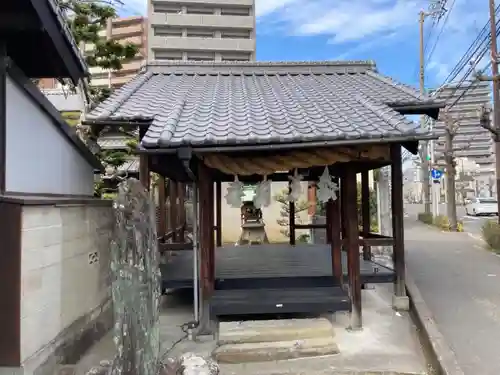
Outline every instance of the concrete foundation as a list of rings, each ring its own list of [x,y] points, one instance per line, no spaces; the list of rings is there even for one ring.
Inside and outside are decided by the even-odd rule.
[[[392,300],[392,305],[395,311],[409,311],[410,307],[410,303],[409,298],[408,296],[397,296],[393,295]]]
[[[427,365],[421,349],[416,330],[407,312],[397,312],[392,309],[391,300],[393,293],[392,285],[377,284],[375,290],[363,290],[363,330],[358,332],[349,332],[345,329],[350,323],[349,313],[337,313],[334,320],[325,315],[325,319],[332,321],[335,343],[338,349],[339,354],[310,358],[305,358],[236,364],[220,364],[220,375],[294,375],[305,374],[309,375],[368,374],[427,374]],[[184,336],[179,326],[184,323],[193,320],[191,301],[192,296],[188,295],[181,299],[170,297],[165,299],[161,320],[161,334],[162,352],[168,351],[174,343]],[[104,359],[111,359],[115,356],[111,333],[78,362],[76,375],[84,375],[90,369]],[[184,340],[174,346],[169,355],[173,357],[189,352],[209,357],[217,346],[216,340],[209,340],[198,342]],[[226,334],[225,340],[231,340]]]

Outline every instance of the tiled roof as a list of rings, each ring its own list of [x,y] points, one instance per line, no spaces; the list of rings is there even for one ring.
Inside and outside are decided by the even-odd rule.
[[[206,63],[194,62],[150,66],[93,111],[86,119],[95,121],[104,120],[151,120],[151,125],[141,144],[147,148],[163,147],[255,144],[261,143],[373,139],[387,137],[402,137],[417,139],[423,135],[418,127],[394,109],[398,106],[424,105],[429,99],[421,96],[416,90],[398,83],[377,73],[372,63],[362,62],[284,63]]]

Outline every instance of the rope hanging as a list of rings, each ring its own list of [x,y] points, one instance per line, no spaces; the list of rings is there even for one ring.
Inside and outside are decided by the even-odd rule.
[[[390,152],[388,146],[382,145],[359,150],[347,148],[325,149],[320,148],[315,150],[310,149],[301,151],[283,153],[266,156],[248,157],[249,156],[241,157],[230,156],[220,153],[212,153],[204,156],[204,162],[208,167],[216,169],[226,174],[245,176],[257,174],[258,175],[270,175],[277,172],[291,170],[299,168],[304,169],[314,167],[320,167],[340,163],[355,161],[386,161],[390,160]]]

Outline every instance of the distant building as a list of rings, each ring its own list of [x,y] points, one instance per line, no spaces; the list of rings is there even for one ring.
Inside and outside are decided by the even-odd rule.
[[[148,0],[148,17],[149,21],[148,42],[148,61],[158,60],[225,61],[254,61],[256,48],[255,27],[256,22],[255,13],[255,0]]]
[[[117,88],[126,83],[137,74],[147,57],[147,22],[146,18],[137,16],[132,17],[118,18],[109,21],[106,29],[101,31],[100,35],[104,37],[114,39],[118,41],[132,43],[138,46],[139,52],[134,60],[126,62],[120,71],[107,71],[97,67],[90,67],[89,71],[92,77],[91,82],[92,86],[97,87],[108,87]],[[40,79],[39,86],[42,90],[61,89],[62,85],[56,79]],[[89,51],[93,49],[93,44],[86,45],[84,50]]]
[[[491,185],[495,183],[494,172],[494,166],[495,160],[493,142],[490,132],[481,127],[479,117],[477,110],[480,105],[491,102],[491,88],[489,82],[478,82],[471,83],[467,82],[462,83],[458,88],[456,84],[450,84],[440,89],[436,96],[444,100],[450,105],[449,112],[452,118],[458,121],[458,129],[454,139],[454,156],[457,158],[466,158],[470,161],[476,163],[479,167],[476,175],[477,187],[478,192],[483,194],[496,189]],[[434,130],[438,133],[442,135],[435,144],[435,153],[438,164],[444,164],[443,156],[444,150],[444,133],[445,125],[441,120],[434,123]]]

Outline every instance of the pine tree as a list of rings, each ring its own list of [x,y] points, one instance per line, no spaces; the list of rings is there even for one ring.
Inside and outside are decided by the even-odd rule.
[[[89,50],[85,50],[85,59],[89,67],[99,67],[106,70],[115,71],[120,70],[125,62],[135,57],[138,52],[138,48],[135,44],[129,43],[120,43],[115,40],[106,38],[105,36],[99,35],[101,31],[106,29],[108,21],[117,16],[116,8],[122,4],[119,0],[58,0],[61,8],[66,17],[68,25],[78,46],[87,45],[95,46]],[[98,88],[92,87],[91,80],[89,89],[92,102],[98,103],[109,96],[112,91],[108,88]]]

